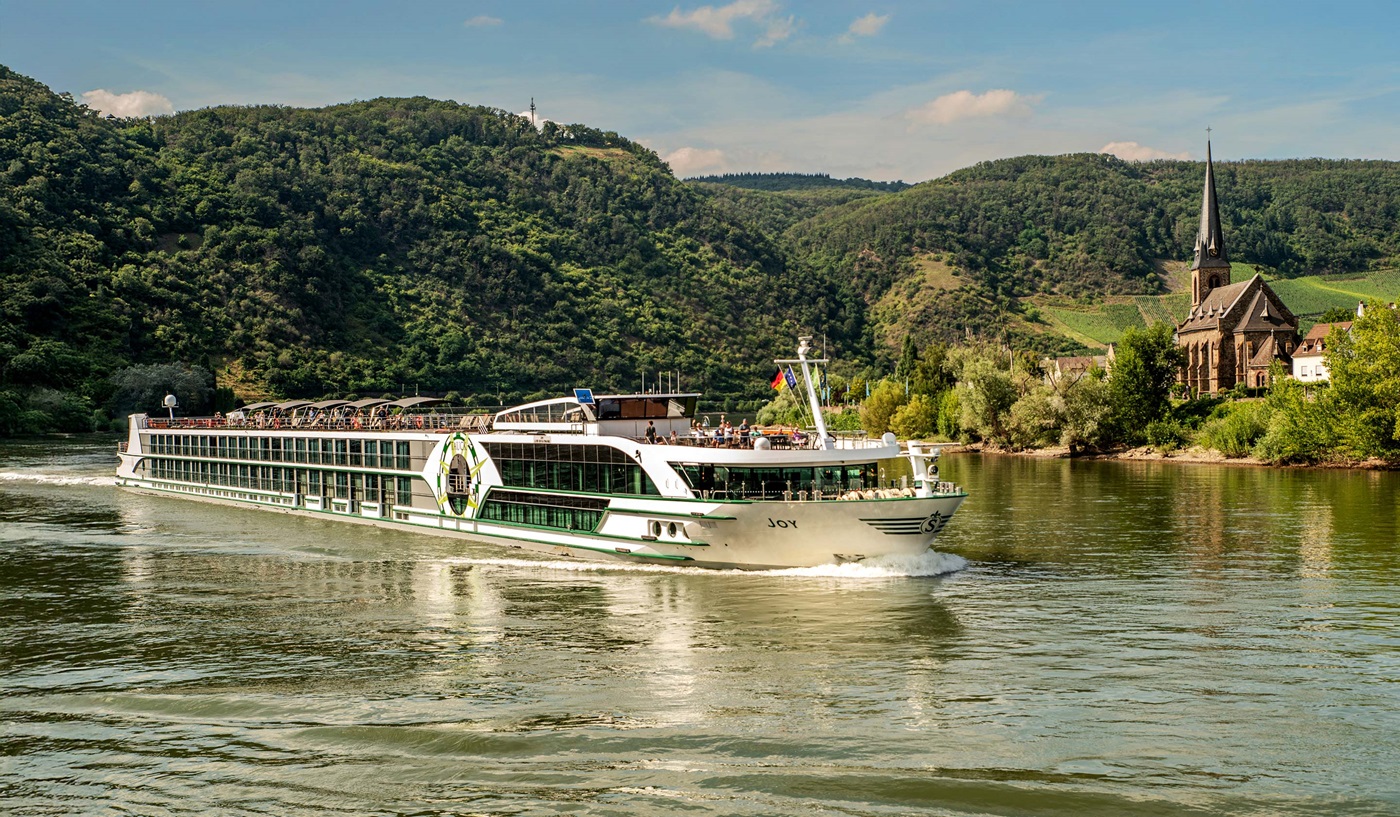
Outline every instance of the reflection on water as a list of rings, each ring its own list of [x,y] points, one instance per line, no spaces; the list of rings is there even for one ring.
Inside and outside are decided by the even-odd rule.
[[[0,625],[5,685],[0,783],[9,813],[127,812],[612,814],[1205,813],[1392,813],[1399,808],[1400,640],[1394,635],[1397,534],[1394,475],[954,456],[942,468],[972,494],[939,545],[967,559],[749,574],[551,562],[469,543],[121,493],[103,482],[110,446],[0,447]]]

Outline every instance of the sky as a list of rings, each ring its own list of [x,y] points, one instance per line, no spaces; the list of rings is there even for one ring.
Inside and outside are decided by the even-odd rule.
[[[384,96],[425,96],[524,112],[534,98],[541,117],[619,132],[654,149],[681,176],[729,172],[814,172],[917,183],[984,160],[1034,153],[1109,152],[1131,160],[1204,157],[1208,127],[1217,159],[1322,157],[1400,159],[1400,2],[1197,2],[1193,0],[1096,2],[926,0],[922,2],[751,0],[710,3],[570,0],[393,3],[309,0],[133,3],[0,0],[0,63],[106,113],[146,116],[227,104],[323,105]]]

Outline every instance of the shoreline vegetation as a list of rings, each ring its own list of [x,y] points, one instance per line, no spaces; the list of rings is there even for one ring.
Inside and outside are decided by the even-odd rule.
[[[1062,447],[1022,450],[1001,449],[977,443],[964,443],[929,440],[923,444],[939,446],[945,455],[969,454],[1037,459],[1069,459],[1083,461],[1145,462],[1187,465],[1221,465],[1247,467],[1332,470],[1387,471],[1400,470],[1400,464],[1379,459],[1350,462],[1330,461],[1307,463],[1278,463],[1252,456],[1232,458],[1212,449],[1193,447],[1164,452],[1149,445],[1113,451],[1071,454],[1068,448]]]
[[[1400,466],[1400,311],[1373,300],[1346,329],[1333,328],[1324,348],[1329,381],[1303,385],[1275,361],[1267,388],[1250,390],[1240,386],[1216,395],[1190,394],[1176,380],[1184,355],[1168,322],[1126,331],[1107,367],[1052,376],[1035,357],[993,345],[930,346],[921,351],[908,339],[894,375],[862,387],[868,394],[853,419],[849,410],[829,420],[856,420],[871,435],[893,432],[901,438],[955,442],[974,450],[1030,456],[1388,469]],[[759,423],[801,420],[801,408],[791,396],[780,393],[759,415]]]

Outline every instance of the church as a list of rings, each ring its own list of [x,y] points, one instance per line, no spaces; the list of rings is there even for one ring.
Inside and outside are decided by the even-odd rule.
[[[1258,273],[1240,283],[1233,283],[1222,230],[1209,143],[1199,230],[1191,270],[1191,311],[1177,327],[1177,343],[1184,350],[1186,359],[1177,379],[1193,394],[1214,394],[1242,383],[1251,388],[1269,386],[1269,367],[1274,360],[1280,360],[1288,371],[1297,340],[1298,321]]]

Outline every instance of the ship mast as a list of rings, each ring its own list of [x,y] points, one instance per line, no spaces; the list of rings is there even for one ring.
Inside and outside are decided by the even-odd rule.
[[[808,359],[807,354],[811,348],[812,336],[799,336],[798,358],[794,360],[778,360],[774,362],[780,365],[800,364],[809,404],[812,411],[818,436],[816,447],[823,450],[833,448],[833,440],[829,437],[808,364],[825,364],[829,362],[826,358],[816,359]]]

